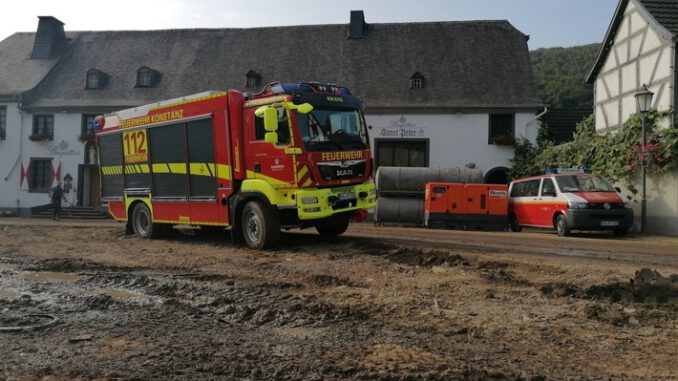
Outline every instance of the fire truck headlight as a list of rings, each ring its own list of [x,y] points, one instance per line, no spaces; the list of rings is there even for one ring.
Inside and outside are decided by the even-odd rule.
[[[570,209],[586,209],[589,207],[589,203],[585,202],[570,202],[569,201],[568,206]]]
[[[316,197],[306,197],[301,199],[301,203],[305,205],[312,204],[317,204],[318,202],[318,198]]]

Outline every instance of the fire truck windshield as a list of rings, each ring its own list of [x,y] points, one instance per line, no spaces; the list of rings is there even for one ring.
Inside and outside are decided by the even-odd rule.
[[[312,112],[305,114],[297,113],[297,121],[302,139],[304,143],[305,147],[308,151],[347,150],[365,149],[368,145],[364,121],[359,110],[351,109],[340,109],[314,108]]]
[[[566,176],[559,176],[555,178],[562,192],[615,192],[614,187],[602,177],[589,175],[570,175]]]

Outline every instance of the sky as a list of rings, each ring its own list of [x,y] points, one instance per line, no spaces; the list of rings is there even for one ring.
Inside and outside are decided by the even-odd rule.
[[[366,23],[482,20],[506,19],[522,32],[530,36],[529,45],[530,50],[546,47],[566,47],[601,42],[619,0],[363,0],[324,1],[298,0],[257,1],[229,0],[117,0],[112,1],[80,0],[24,0],[13,3],[3,11],[3,20],[0,24],[0,41],[15,32],[35,32],[39,16],[53,16],[64,22],[66,31],[103,30],[137,30],[195,28],[243,28],[291,25],[348,24],[351,10],[364,10]]]

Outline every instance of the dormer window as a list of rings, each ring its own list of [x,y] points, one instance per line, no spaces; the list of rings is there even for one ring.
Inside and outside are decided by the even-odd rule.
[[[104,88],[108,80],[108,76],[104,73],[96,69],[92,68],[87,71],[86,78],[86,89],[99,89]]]
[[[136,87],[155,87],[160,79],[160,73],[154,70],[144,66],[137,70],[137,82]]]
[[[261,80],[261,75],[252,70],[250,70],[246,75],[246,87],[251,88],[255,88],[260,86]]]
[[[425,83],[425,79],[423,75],[419,72],[416,72],[411,76],[410,81],[410,88],[415,89],[419,89],[424,88]]]

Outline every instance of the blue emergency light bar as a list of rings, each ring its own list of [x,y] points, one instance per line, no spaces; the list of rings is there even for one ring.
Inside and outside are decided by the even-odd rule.
[[[585,168],[549,168],[545,170],[546,175],[547,174],[590,174],[592,170]]]
[[[312,82],[308,83],[304,82],[296,83],[285,83],[275,82],[277,83],[272,83],[266,86],[262,92],[265,93],[267,89],[271,93],[276,94],[301,92],[310,93],[326,93],[340,95],[351,95],[350,91],[345,87],[332,84],[323,84],[316,82]]]

